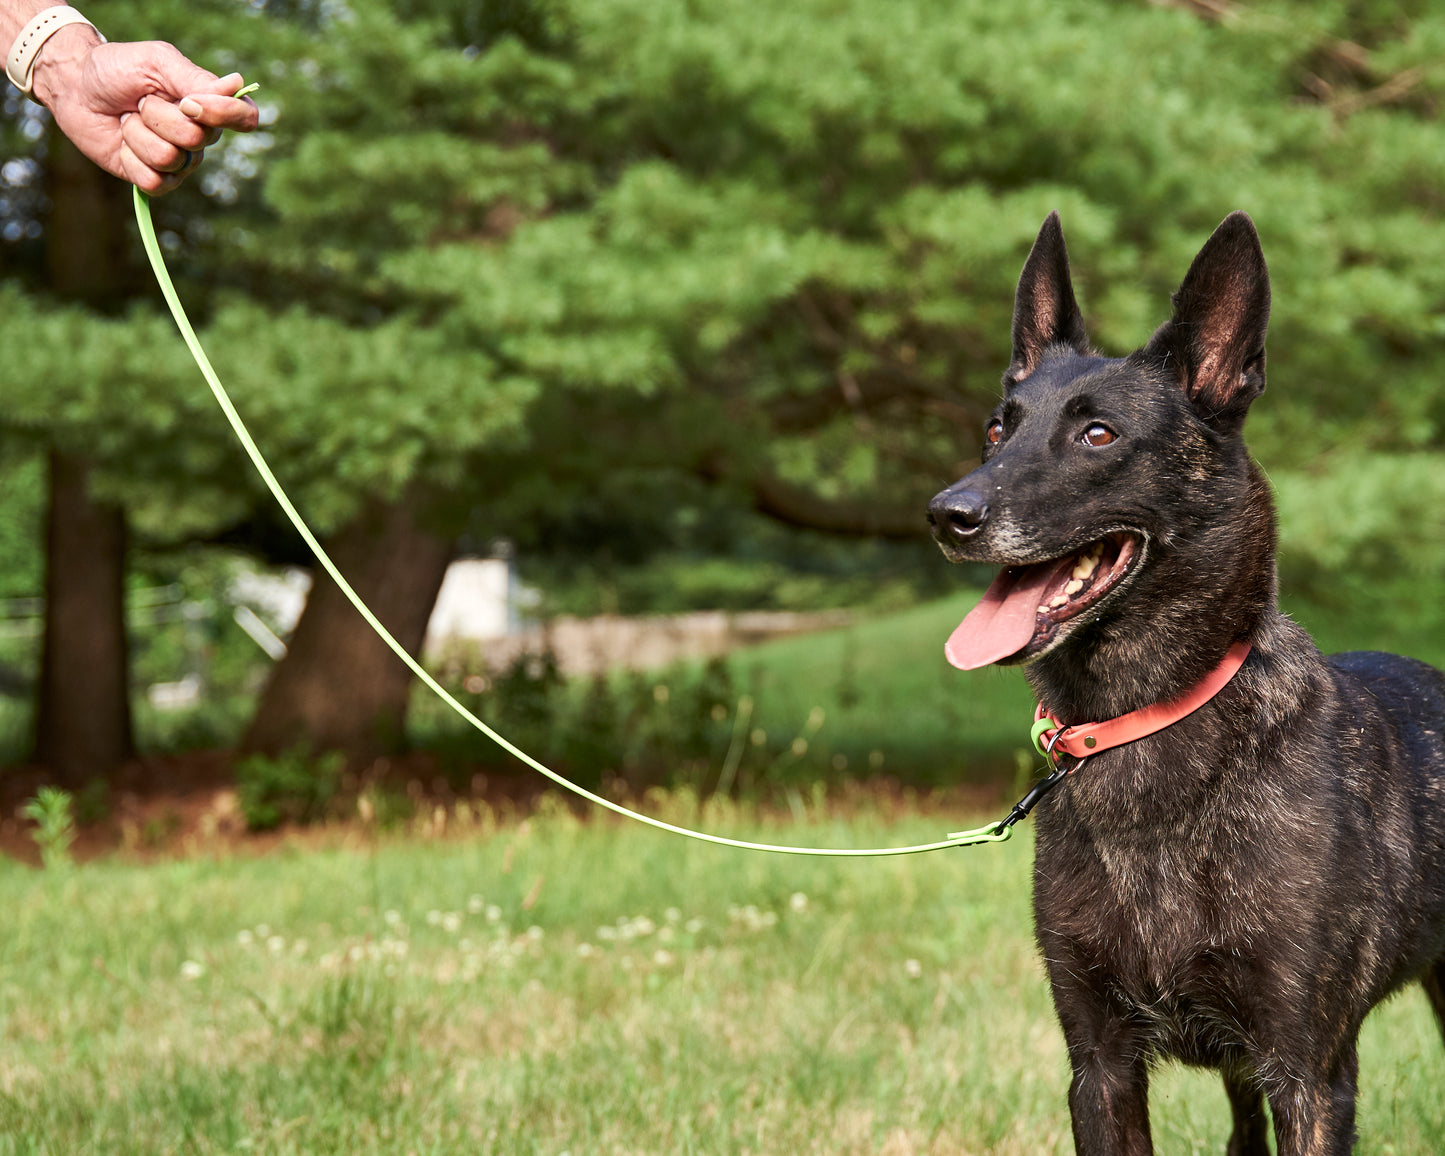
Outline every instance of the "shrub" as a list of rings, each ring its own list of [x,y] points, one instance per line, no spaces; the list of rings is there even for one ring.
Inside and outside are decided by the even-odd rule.
[[[284,822],[307,823],[321,818],[338,789],[344,758],[339,752],[331,752],[313,758],[301,747],[273,758],[257,754],[238,762],[235,772],[237,791],[242,812],[249,829],[253,831],[272,829]]]

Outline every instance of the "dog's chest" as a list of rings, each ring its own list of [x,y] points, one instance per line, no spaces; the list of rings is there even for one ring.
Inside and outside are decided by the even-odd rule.
[[[1186,815],[1170,826],[1130,826],[1114,817],[1091,831],[1077,816],[1068,824],[1046,824],[1040,831],[1035,898],[1040,937],[1057,946],[1065,943],[1076,960],[1144,1007],[1195,988],[1219,969],[1248,955],[1258,932],[1257,883],[1252,887],[1240,876],[1251,869],[1232,855],[1206,816]]]
[[[1155,990],[1186,966],[1201,945],[1216,940],[1200,864],[1191,856],[1174,847],[1142,846],[1132,842],[1113,841],[1097,846],[1098,866],[1093,875],[1079,880],[1076,937],[1093,941],[1095,950],[1121,978],[1134,977]]]

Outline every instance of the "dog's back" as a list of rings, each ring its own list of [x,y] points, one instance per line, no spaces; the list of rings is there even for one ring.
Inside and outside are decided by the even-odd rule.
[[[1388,931],[1396,940],[1395,964],[1376,998],[1417,976],[1445,955],[1445,674],[1422,662],[1381,652],[1349,652],[1329,658],[1345,708],[1338,731],[1357,726],[1368,745],[1340,763],[1353,797],[1358,800],[1355,820],[1362,845],[1373,848],[1379,867],[1378,888],[1399,922]],[[1391,923],[1391,912],[1380,910],[1381,922]]]

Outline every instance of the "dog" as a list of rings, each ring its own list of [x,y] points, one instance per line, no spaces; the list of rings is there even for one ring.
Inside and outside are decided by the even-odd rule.
[[[1082,1156],[1152,1152],[1146,1090],[1152,1063],[1168,1058],[1221,1071],[1233,1114],[1230,1156],[1264,1156],[1271,1115],[1278,1156],[1346,1154],[1356,1141],[1357,1037],[1369,1009],[1411,981],[1421,982],[1445,1030],[1445,676],[1411,659],[1365,651],[1324,658],[1304,630],[1278,610],[1271,489],[1241,439],[1248,408],[1264,389],[1270,282],[1258,235],[1248,215],[1234,212],[1207,239],[1173,298],[1173,314],[1140,349],[1120,360],[1091,350],[1073,288],[1058,214],[1046,219],[1019,278],[1003,400],[987,423],[981,465],[931,501],[928,520],[947,558],[1002,567],[988,594],[948,641],[954,665],[1023,664],[1052,734],[1104,720],[1172,715],[1162,728],[1075,761],[1054,751],[1066,776],[1038,805],[1033,895],[1037,935],[1072,1068],[1069,1101],[1075,1147]]]

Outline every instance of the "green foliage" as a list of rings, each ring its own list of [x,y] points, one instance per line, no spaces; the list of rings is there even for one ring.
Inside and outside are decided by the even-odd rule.
[[[570,682],[559,673],[554,654],[522,655],[474,695],[463,688],[456,692],[484,721],[531,754],[563,769],[575,782],[592,789],[619,787],[635,793],[652,786],[689,784],[700,790],[714,787],[736,705],[732,670],[724,659],[661,672],[602,675]],[[478,747],[475,733],[428,696],[415,704],[413,737],[421,746],[446,753],[452,763],[469,775],[476,762],[491,763],[498,752]]]
[[[55,787],[45,786],[39,789],[36,796],[22,806],[21,815],[36,824],[31,836],[39,849],[43,866],[47,870],[65,870],[73,865],[70,848],[76,836],[75,821],[72,811],[73,798],[69,792]]]
[[[744,501],[758,477],[783,479],[828,504],[915,506],[968,460],[1006,353],[1013,278],[1043,213],[1062,209],[1092,330],[1106,350],[1131,349],[1147,335],[1200,239],[1229,208],[1247,207],[1260,223],[1276,282],[1271,395],[1254,421],[1256,444],[1272,463],[1304,465],[1345,441],[1421,451],[1442,447],[1438,303],[1445,249],[1439,214],[1438,4],[1379,20],[1359,8],[1277,3],[1212,22],[1162,6],[1035,0],[1001,11],[986,2],[807,0],[760,18],[753,5],[607,0],[507,4],[482,16],[445,3],[263,9],[239,21],[229,6],[148,0],[118,9],[117,27],[154,23],[179,40],[221,43],[264,84],[268,133],[221,147],[207,197],[199,184],[160,210],[217,361],[283,474],[324,529],[344,522],[363,493],[394,495],[415,478],[449,488],[478,478],[452,505],[484,502],[488,534],[512,529],[533,481],[573,455],[585,463],[562,489],[561,506],[587,501],[593,482],[647,444],[648,470],[735,479]],[[164,321],[135,312],[102,329],[77,314],[41,321],[7,300],[0,343],[25,355],[6,376],[7,423],[97,448],[112,487],[173,536],[232,521],[258,500]],[[617,408],[627,425],[599,443],[595,425],[556,423],[568,392]],[[1398,97],[1375,90],[1403,76]]]
[[[74,813],[76,822],[82,826],[101,822],[109,818],[112,810],[110,785],[103,779],[97,778],[89,781],[74,795]]]
[[[1407,574],[1426,581],[1445,575],[1445,460],[1431,455],[1375,454],[1333,469],[1328,461],[1309,473],[1284,472],[1273,475],[1280,517],[1282,554],[1287,573],[1313,568],[1317,574],[1349,575],[1376,581]]]
[[[0,506],[0,599],[24,598],[33,596],[41,590],[40,545],[43,535],[43,471],[39,454],[21,452],[6,454],[0,447],[0,491],[5,497]]]
[[[155,206],[163,241],[219,370],[301,508],[323,533],[344,525],[366,501],[423,492],[441,532],[514,539],[537,571],[575,575],[555,601],[568,609],[668,609],[701,604],[796,606],[921,597],[939,588],[877,553],[859,569],[818,567],[743,522],[742,510],[845,534],[918,533],[926,497],[968,468],[1006,360],[1014,278],[1044,213],[1062,211],[1090,331],[1105,352],[1125,352],[1145,340],[1202,238],[1229,209],[1246,208],[1260,225],[1274,281],[1269,390],[1250,420],[1251,445],[1283,482],[1286,579],[1312,596],[1387,557],[1423,576],[1437,574],[1433,515],[1412,494],[1433,493],[1445,442],[1440,302],[1445,296],[1443,7],[1435,0],[1400,6],[1271,0],[1211,21],[1177,6],[1085,1],[803,0],[766,11],[735,0],[700,6],[677,0],[421,0],[312,5],[130,0],[107,10],[110,35],[166,35],[210,67],[259,79],[266,131],[216,146],[201,177]],[[0,313],[0,483],[17,496],[0,522],[0,595],[38,590],[38,446],[86,453],[101,494],[122,502],[138,535],[155,549],[265,526],[271,506],[238,456],[171,325],[143,295],[101,316],[45,294],[44,166],[31,112],[8,103],[5,214],[25,228],[5,253]],[[1334,521],[1295,496],[1331,493],[1357,513]],[[0,664],[25,670],[30,654],[0,647]],[[233,716],[205,722],[212,741],[235,729]],[[1398,472],[1361,460],[1385,451]]]
[[[337,792],[345,757],[334,751],[314,757],[304,749],[297,748],[274,758],[261,755],[252,755],[238,761],[235,768],[235,781],[241,809],[248,828],[253,831],[273,829],[283,823],[309,823],[321,818]]]

